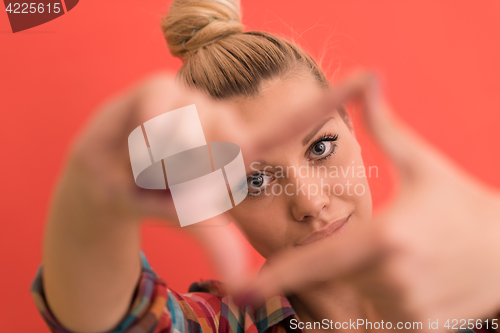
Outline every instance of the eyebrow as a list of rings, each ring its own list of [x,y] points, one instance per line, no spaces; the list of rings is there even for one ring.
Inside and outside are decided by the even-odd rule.
[[[335,117],[330,117],[326,119],[312,130],[312,131],[305,136],[302,142],[303,146],[307,145],[311,140],[318,132],[318,131],[322,129],[327,122],[334,118]]]

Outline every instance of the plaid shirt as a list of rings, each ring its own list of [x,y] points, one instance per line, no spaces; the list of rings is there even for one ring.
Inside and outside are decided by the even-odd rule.
[[[291,330],[289,320],[298,319],[290,304],[284,295],[278,295],[267,300],[264,307],[255,310],[249,306],[239,307],[233,303],[232,297],[228,296],[223,283],[213,280],[209,280],[192,284],[187,294],[180,294],[167,287],[166,283],[151,269],[144,255],[142,255],[142,274],[130,310],[126,318],[111,333],[201,333],[257,333],[266,331],[268,333],[301,332],[301,330]],[[45,299],[42,285],[41,274],[41,266],[30,290],[39,311],[53,333],[71,333],[57,322],[48,307]]]
[[[142,273],[128,316],[110,333],[203,333],[264,333],[303,332],[299,329],[292,329],[290,320],[295,319],[294,323],[299,322],[298,318],[287,299],[284,295],[277,295],[267,300],[262,308],[256,309],[249,306],[239,307],[233,303],[232,297],[228,296],[223,284],[214,280],[209,280],[192,284],[187,294],[180,294],[170,289],[162,279],[158,277],[148,264],[146,258],[142,254]],[[31,292],[37,307],[50,329],[54,333],[72,333],[59,324],[50,312],[46,303],[42,286],[41,273],[41,266],[31,288]],[[499,333],[499,329],[495,330],[482,328],[462,332],[491,333]]]

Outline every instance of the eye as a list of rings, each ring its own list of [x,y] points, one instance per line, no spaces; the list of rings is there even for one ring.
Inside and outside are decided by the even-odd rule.
[[[338,135],[333,136],[331,135],[324,135],[313,143],[310,147],[307,159],[315,161],[320,161],[324,160],[328,158],[335,152],[337,145],[335,142],[338,139]]]
[[[250,178],[249,183],[250,186],[254,188],[260,188],[264,183],[264,177],[261,175],[257,175],[259,176],[254,176]]]
[[[261,172],[262,173],[256,173],[251,175],[247,177],[248,191],[250,195],[254,195],[255,196],[260,195],[263,190],[274,180],[274,176],[266,174]]]
[[[331,142],[323,141],[315,144],[312,150],[312,153],[316,155],[321,156],[330,148],[329,145],[331,145]],[[328,145],[328,149],[327,147]]]

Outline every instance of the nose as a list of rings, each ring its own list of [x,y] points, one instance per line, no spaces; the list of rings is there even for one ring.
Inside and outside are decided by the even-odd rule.
[[[307,221],[313,219],[318,218],[321,213],[330,203],[330,199],[327,192],[322,189],[319,182],[311,181],[311,179],[303,179],[295,178],[295,193],[290,197],[291,203],[291,213],[294,219],[298,221]]]

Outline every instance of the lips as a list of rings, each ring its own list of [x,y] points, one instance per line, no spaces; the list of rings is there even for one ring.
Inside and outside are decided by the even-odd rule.
[[[305,245],[316,241],[326,237],[330,235],[343,228],[348,222],[351,215],[346,217],[332,222],[320,230],[316,231],[299,241],[296,245],[297,246]]]

